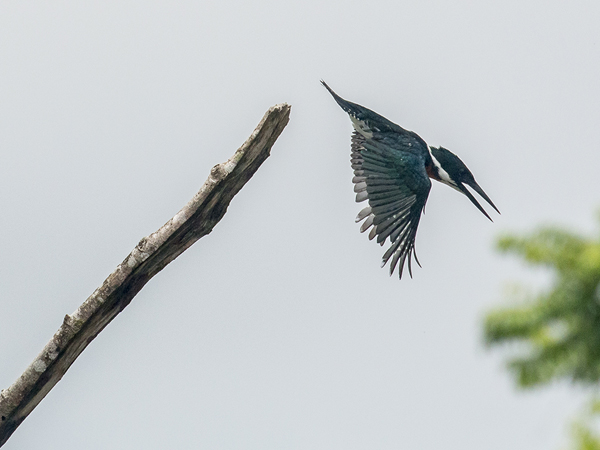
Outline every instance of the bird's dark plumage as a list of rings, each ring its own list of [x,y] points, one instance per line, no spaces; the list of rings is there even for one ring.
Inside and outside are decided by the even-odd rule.
[[[370,228],[369,239],[376,239],[383,246],[388,237],[391,245],[383,256],[382,267],[390,260],[390,276],[398,264],[400,279],[406,262],[411,276],[412,272],[411,262],[412,258],[420,265],[415,252],[415,239],[419,221],[430,191],[432,178],[447,184],[463,193],[489,218],[489,216],[462,183],[469,185],[477,192],[497,211],[490,199],[476,183],[472,174],[457,156],[444,148],[432,149],[416,133],[406,130],[367,108],[345,100],[336,94],[325,82],[321,82],[341,108],[349,115],[355,129],[351,141],[351,162],[354,173],[353,183],[357,202],[368,201],[369,205],[358,213],[356,221],[362,223],[360,230],[364,232]]]

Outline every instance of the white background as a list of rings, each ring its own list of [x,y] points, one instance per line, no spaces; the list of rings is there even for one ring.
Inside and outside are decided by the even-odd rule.
[[[68,313],[72,313],[144,236],[161,226],[198,191],[213,165],[227,159],[244,142],[269,106],[285,101],[292,105],[291,120],[263,167],[233,201],[221,224],[152,280],[121,315],[101,333],[7,443],[6,449],[437,449],[555,449],[567,440],[568,425],[585,396],[566,382],[524,393],[515,388],[503,365],[503,352],[485,350],[480,326],[485,312],[503,302],[506,283],[517,279],[532,286],[541,286],[548,277],[494,251],[494,240],[504,231],[526,232],[543,223],[556,223],[584,233],[597,233],[593,213],[600,204],[598,184],[600,99],[599,5],[594,1],[297,1],[1,1],[0,6],[0,387],[10,386],[43,347]],[[449,148],[463,159],[503,214],[490,223],[463,195],[435,182],[416,239],[421,268],[401,282],[378,267],[383,250],[358,232],[349,158],[350,121],[319,83],[321,77],[346,99],[359,103],[420,134],[428,143]]]

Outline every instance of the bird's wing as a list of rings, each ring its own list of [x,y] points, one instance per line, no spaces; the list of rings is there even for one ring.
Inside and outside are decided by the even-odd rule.
[[[402,142],[393,139],[385,140],[368,138],[356,130],[352,135],[351,156],[357,202],[368,200],[369,206],[363,209],[356,218],[357,222],[365,220],[360,229],[362,233],[372,227],[368,239],[377,238],[377,242],[383,245],[389,236],[391,245],[382,257],[382,268],[391,258],[390,276],[399,262],[399,277],[401,278],[404,265],[407,260],[409,272],[412,277],[411,259],[414,255],[416,263],[420,265],[414,249],[417,227],[431,187],[431,183],[426,173],[423,156],[418,152],[414,152],[404,148]]]

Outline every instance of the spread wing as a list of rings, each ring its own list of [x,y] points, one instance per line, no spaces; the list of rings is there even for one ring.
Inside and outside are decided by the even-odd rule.
[[[362,134],[356,131],[352,134],[351,155],[351,162],[354,173],[353,183],[357,202],[368,200],[369,206],[359,212],[356,222],[364,221],[359,231],[364,232],[370,228],[369,239],[377,238],[377,242],[383,246],[389,237],[391,245],[382,257],[382,268],[391,258],[390,269],[390,276],[399,263],[399,275],[401,279],[405,262],[408,261],[408,273],[412,276],[411,260],[413,256],[416,262],[420,265],[414,249],[417,227],[431,187],[431,183],[425,169],[425,162],[421,153],[412,151],[402,141],[393,139],[374,139],[362,130]],[[399,140],[403,137],[396,135]]]

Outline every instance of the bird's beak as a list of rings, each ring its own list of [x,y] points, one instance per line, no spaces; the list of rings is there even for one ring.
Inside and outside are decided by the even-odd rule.
[[[462,183],[458,183],[458,187],[481,212],[492,222],[492,219],[469,191]],[[471,182],[466,182],[466,184],[472,188],[476,192],[485,200],[500,214],[500,212],[497,208],[492,201],[478,184],[474,180]]]

